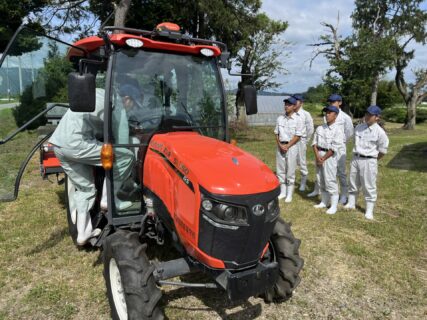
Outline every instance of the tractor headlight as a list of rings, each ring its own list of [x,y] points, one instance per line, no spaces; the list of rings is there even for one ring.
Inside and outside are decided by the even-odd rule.
[[[203,198],[201,204],[201,209],[204,215],[214,222],[216,222],[216,226],[220,226],[221,224],[242,226],[248,224],[248,221],[246,209],[243,207],[222,203],[209,199]]]
[[[267,206],[267,210],[266,221],[271,221],[278,217],[280,211],[279,208],[278,202],[278,198],[275,198],[269,202]]]

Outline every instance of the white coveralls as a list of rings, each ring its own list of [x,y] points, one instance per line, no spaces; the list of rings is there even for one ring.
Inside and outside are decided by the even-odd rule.
[[[288,186],[293,186],[295,182],[295,174],[297,163],[298,149],[298,145],[294,144],[286,153],[282,153],[281,149],[277,146],[276,157],[276,167],[277,175],[281,184],[285,184]],[[287,115],[282,115],[277,118],[276,125],[274,132],[278,136],[281,143],[288,143],[295,136],[303,136],[305,133],[305,128],[302,122],[298,121],[297,116],[294,112],[289,118]]]
[[[313,120],[310,113],[301,107],[295,114],[300,117],[301,121],[305,127],[305,135],[303,135],[298,143],[298,159],[297,164],[299,165],[301,174],[304,178],[308,175],[308,171],[306,159],[307,144],[310,140],[314,130]]]
[[[322,194],[326,192],[331,196],[338,195],[337,172],[338,150],[342,146],[343,136],[343,132],[340,126],[336,122],[331,125],[323,124],[322,126],[318,126],[315,132],[312,144],[312,146],[316,145],[319,151],[319,155],[323,157],[327,152],[327,150],[331,150],[335,153],[325,161],[322,166],[316,166],[316,179],[322,193]]]
[[[346,170],[346,144],[354,134],[354,129],[351,117],[341,109],[340,110],[334,124],[341,128],[343,135],[342,134],[343,139],[337,151],[337,174],[340,182],[341,190],[341,196],[346,199],[348,191],[347,179]],[[326,125],[326,120],[324,117],[324,122]]]
[[[349,193],[356,198],[360,187],[363,191],[366,203],[372,203],[376,202],[377,196],[376,179],[378,170],[377,165],[377,158],[379,153],[386,154],[389,143],[389,140],[384,130],[376,123],[369,126],[365,123],[362,123],[357,126],[355,130],[353,156],[350,167],[350,178]]]
[[[49,141],[54,147],[55,154],[60,161],[62,167],[70,180],[76,189],[74,196],[77,209],[77,226],[79,235],[77,239],[79,243],[79,236],[82,241],[92,232],[92,227],[90,217],[88,214],[94,203],[96,195],[96,190],[94,180],[94,166],[101,166],[101,152],[102,144],[97,138],[103,138],[104,110],[104,95],[105,91],[102,89],[96,89],[96,106],[94,112],[86,113],[75,112],[68,110],[62,118]],[[126,149],[118,148],[115,151],[114,169],[113,172],[115,182],[119,185],[130,175],[134,157],[132,152]],[[113,131],[117,132],[116,136],[120,139],[129,141],[129,130],[126,118],[126,111],[122,108],[117,108],[113,113]]]

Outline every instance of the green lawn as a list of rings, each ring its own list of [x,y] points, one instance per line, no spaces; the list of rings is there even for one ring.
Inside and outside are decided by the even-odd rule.
[[[221,291],[209,290],[166,288],[164,296],[165,312],[170,319],[377,319],[425,319],[427,315],[427,124],[419,125],[415,131],[402,131],[397,124],[386,124],[391,141],[389,153],[381,162],[379,169],[379,198],[375,212],[375,222],[369,222],[363,217],[364,203],[359,197],[359,211],[347,212],[341,209],[332,217],[313,209],[314,201],[297,192],[291,204],[281,203],[282,216],[292,223],[294,234],[302,240],[300,252],[305,260],[301,283],[291,300],[285,303],[268,305],[255,297],[240,305],[230,304]],[[102,273],[101,256],[99,251],[77,251],[68,235],[65,214],[63,186],[57,186],[55,182],[41,181],[38,171],[38,159],[34,158],[26,172],[18,201],[0,204],[0,306],[0,319],[109,319],[109,310]],[[275,169],[275,145],[272,127],[251,128],[235,135],[239,146],[255,155]],[[313,156],[310,150],[310,176],[309,187],[312,188],[314,176]]]

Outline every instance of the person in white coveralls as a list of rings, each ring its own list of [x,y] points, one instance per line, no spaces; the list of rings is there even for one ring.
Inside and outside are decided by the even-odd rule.
[[[364,120],[364,123],[358,125],[355,130],[354,139],[353,156],[351,161],[350,170],[349,196],[347,205],[343,208],[348,209],[355,209],[357,195],[359,190],[363,191],[366,204],[366,208],[365,215],[366,219],[372,220],[374,206],[377,199],[377,189],[376,182],[378,170],[378,162],[387,152],[389,140],[384,130],[378,123],[381,112],[380,107],[374,105],[367,108]]]
[[[298,143],[300,139],[305,133],[305,128],[302,123],[295,114],[294,110],[297,100],[292,97],[288,97],[284,102],[285,114],[278,117],[274,131],[277,143],[276,162],[276,172],[280,182],[281,188],[279,199],[285,198],[285,202],[291,202],[294,190],[295,178],[295,173],[297,164],[298,148]]]

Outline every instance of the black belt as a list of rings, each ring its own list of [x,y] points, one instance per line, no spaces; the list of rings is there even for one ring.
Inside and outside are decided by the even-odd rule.
[[[331,149],[328,149],[320,147],[317,146],[317,148],[318,150],[327,152]]]
[[[372,156],[368,156],[357,153],[354,153],[354,156],[362,158],[375,159],[377,159],[377,157]]]
[[[290,142],[288,141],[280,141],[281,144],[287,144]]]

